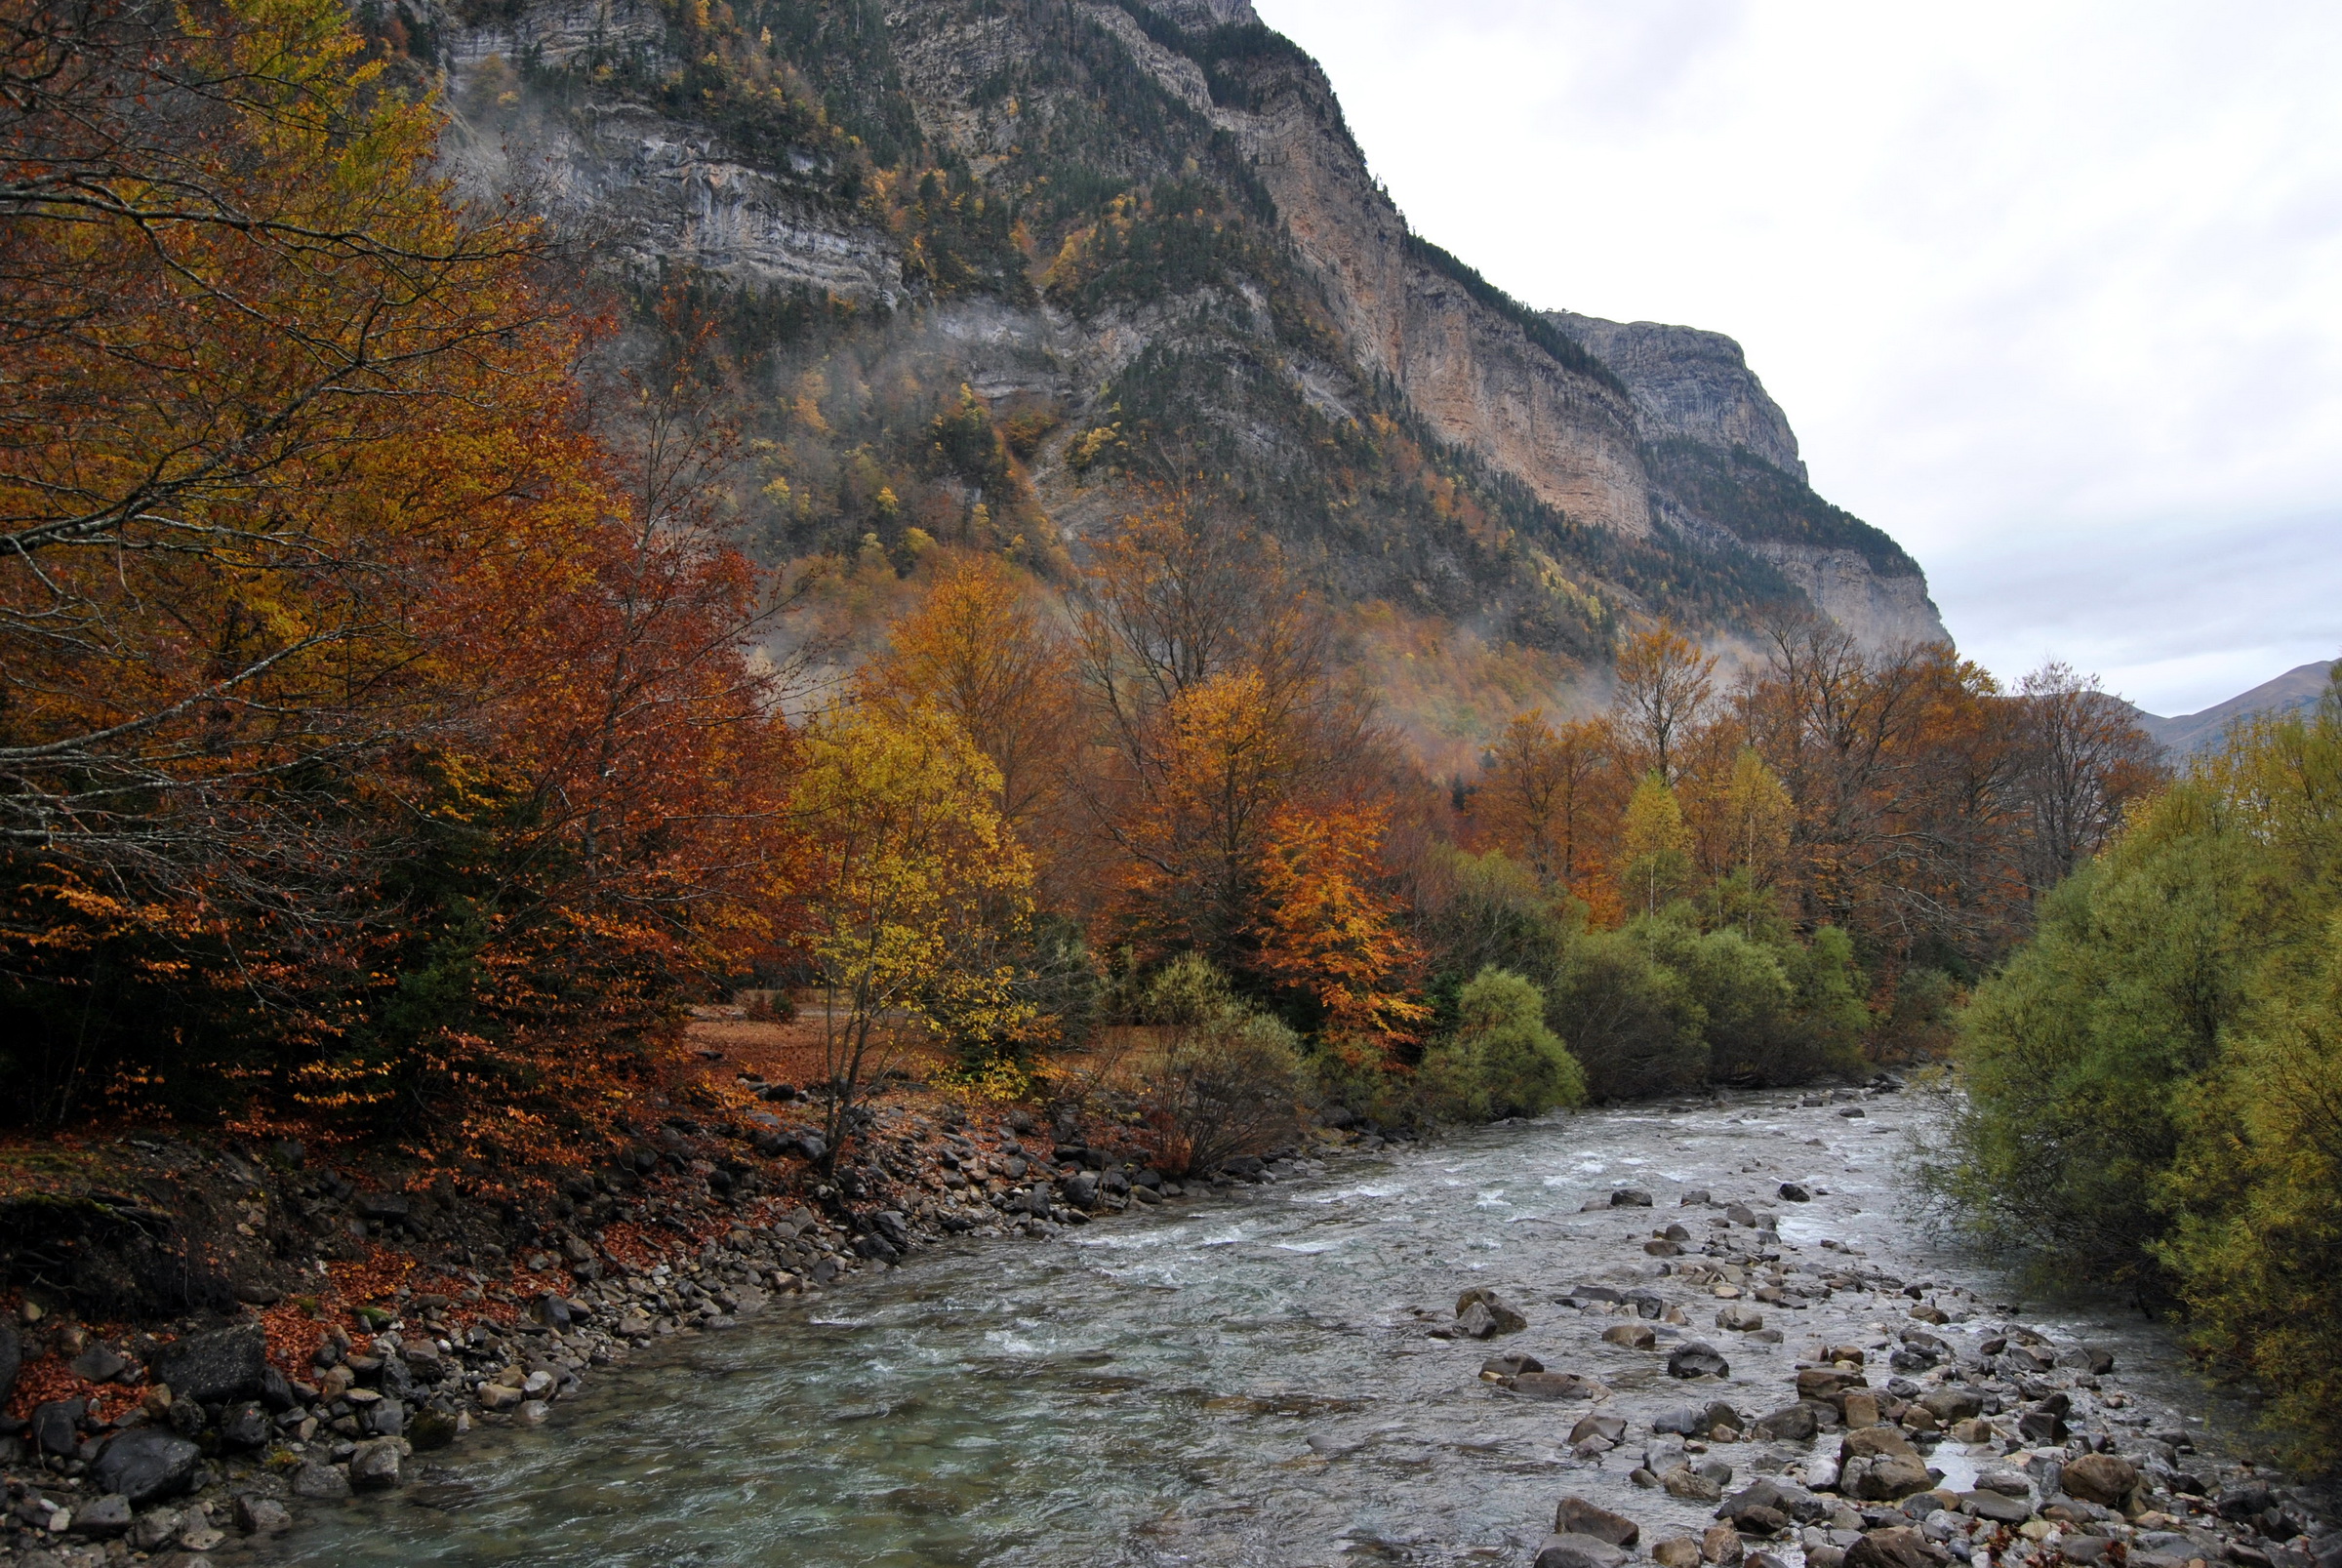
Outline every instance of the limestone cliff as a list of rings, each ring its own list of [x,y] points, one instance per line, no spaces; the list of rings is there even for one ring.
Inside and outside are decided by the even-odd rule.
[[[1203,473],[1307,556],[1337,593],[1472,622],[1489,635],[1598,663],[1619,626],[1657,614],[1722,631],[1779,602],[1809,602],[1871,643],[1941,636],[1918,568],[1889,539],[1812,496],[1790,425],[1728,338],[1689,329],[1530,312],[1416,234],[1370,175],[1321,70],[1238,0],[922,0],[882,11],[869,0],[468,0],[456,10],[406,3],[400,38],[451,90],[465,179],[518,191],[597,248],[610,274],[636,292],[682,283],[728,311],[777,479],[744,502],[745,523],[788,550],[995,532],[1039,554],[1110,511],[1113,487],[1162,472]],[[958,462],[926,433],[965,383],[1015,456]]]

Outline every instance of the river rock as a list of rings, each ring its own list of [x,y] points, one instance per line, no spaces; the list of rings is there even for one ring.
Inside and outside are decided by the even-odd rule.
[[[1474,1287],[1462,1292],[1456,1303],[1457,1328],[1474,1338],[1486,1338],[1522,1331],[1529,1327],[1525,1315],[1487,1287]]]
[[[1514,1392],[1528,1398],[1545,1401],[1592,1400],[1601,1398],[1610,1391],[1605,1385],[1577,1374],[1539,1372],[1522,1374],[1505,1385]]]
[[[2024,1411],[2018,1419],[2018,1434],[2026,1443],[2038,1447],[2061,1446],[2068,1438],[2069,1428],[2062,1412],[2043,1406]]]
[[[125,1535],[134,1523],[133,1506],[127,1497],[118,1493],[109,1493],[80,1505],[73,1512],[72,1533],[88,1539],[109,1540]]]
[[[1746,1305],[1735,1303],[1727,1305],[1716,1314],[1716,1325],[1728,1331],[1745,1333],[1763,1329],[1765,1320],[1761,1313]]]
[[[162,1347],[151,1360],[151,1380],[170,1386],[175,1398],[208,1404],[261,1395],[266,1367],[264,1329],[256,1321],[208,1334],[190,1336]]]
[[[1982,1395],[1963,1385],[1946,1384],[1926,1392],[1918,1402],[1946,1426],[1982,1416],[1984,1407]]]
[[[1841,1460],[1838,1489],[1845,1495],[1862,1501],[1894,1502],[1933,1488],[1936,1479],[1918,1458],[1886,1453],[1878,1457]]]
[[[270,1535],[282,1533],[290,1528],[293,1522],[289,1510],[279,1502],[270,1498],[244,1493],[235,1499],[233,1513],[238,1528],[248,1535]]]
[[[379,1437],[357,1444],[348,1462],[348,1479],[350,1487],[360,1490],[387,1490],[401,1483],[401,1458],[398,1441],[392,1437]]]
[[[294,1496],[312,1501],[336,1501],[349,1498],[352,1490],[348,1475],[337,1467],[312,1462],[302,1465],[295,1472],[290,1485]]]
[[[70,1361],[69,1369],[77,1377],[94,1384],[112,1383],[130,1364],[109,1347],[101,1342],[92,1344]]]
[[[1639,1543],[1640,1529],[1636,1522],[1575,1495],[1564,1497],[1557,1506],[1554,1529],[1557,1535],[1581,1535],[1590,1536],[1623,1548],[1633,1549]]]
[[[1650,1350],[1656,1348],[1656,1332],[1641,1322],[1616,1324],[1606,1329],[1601,1337],[1604,1342],[1638,1350]]]
[[[71,1456],[79,1443],[79,1424],[85,1409],[83,1400],[48,1400],[34,1407],[30,1421],[30,1436],[37,1452],[58,1456]]]
[[[1632,1188],[1615,1189],[1609,1196],[1610,1207],[1653,1207],[1653,1196],[1646,1190]]]
[[[154,1428],[138,1428],[120,1433],[108,1441],[92,1469],[101,1491],[124,1495],[135,1508],[191,1490],[201,1450],[193,1442]]]
[[[1847,1549],[1844,1568],[1937,1568],[1950,1561],[1950,1554],[1927,1542],[1919,1530],[1908,1526],[1868,1531]]]
[[[2062,1485],[2068,1495],[2081,1501],[2111,1508],[2120,1507],[2139,1484],[2139,1472],[2131,1463],[2114,1455],[2093,1453],[2068,1462],[2064,1466]]]
[[[1544,1540],[1534,1559],[1534,1568],[1623,1568],[1630,1554],[1607,1541],[1589,1535],[1556,1532]]]
[[[1810,1202],[1813,1196],[1811,1190],[1803,1185],[1795,1182],[1782,1184],[1778,1189],[1779,1196],[1786,1201],[1801,1203]]]
[[[1501,1381],[1515,1378],[1524,1373],[1539,1373],[1545,1370],[1543,1363],[1533,1356],[1523,1353],[1508,1353],[1488,1358],[1481,1366],[1480,1374],[1483,1379]]]
[[[1687,1467],[1678,1465],[1660,1475],[1661,1486],[1671,1496],[1690,1501],[1709,1503],[1718,1503],[1723,1495],[1721,1483]]]
[[[1960,1494],[1960,1511],[1974,1517],[2012,1527],[2025,1523],[2033,1515],[2028,1502],[1993,1491],[1979,1490]]]
[[[1697,1568],[1702,1560],[1700,1543],[1697,1539],[1687,1536],[1676,1536],[1657,1543],[1651,1549],[1652,1560],[1662,1568]]]
[[[1667,1407],[1652,1418],[1653,1432],[1691,1436],[1699,1434],[1702,1428],[1701,1413],[1697,1407],[1686,1404]]]
[[[1569,1441],[1574,1444],[1597,1439],[1614,1446],[1623,1441],[1628,1427],[1627,1419],[1615,1415],[1595,1412],[1581,1418],[1569,1434]]]
[[[1726,1377],[1729,1373],[1729,1362],[1716,1347],[1702,1341],[1692,1341],[1676,1347],[1668,1357],[1667,1370],[1671,1376],[1684,1379],[1701,1376]]]
[[[1724,1568],[1734,1568],[1743,1561],[1745,1548],[1738,1532],[1729,1523],[1719,1523],[1710,1527],[1701,1539],[1701,1553],[1703,1561]]]
[[[1812,1438],[1819,1430],[1819,1414],[1816,1405],[1801,1401],[1779,1409],[1758,1418],[1751,1430],[1752,1435],[1761,1439],[1774,1440],[1801,1441]]]

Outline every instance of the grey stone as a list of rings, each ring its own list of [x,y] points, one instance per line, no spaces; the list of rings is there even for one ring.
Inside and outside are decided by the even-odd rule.
[[[102,1343],[93,1343],[69,1362],[69,1369],[78,1377],[92,1383],[103,1384],[113,1382],[129,1365],[126,1359]]]
[[[1533,1356],[1516,1352],[1493,1356],[1484,1361],[1481,1368],[1481,1377],[1501,1380],[1516,1377],[1524,1373],[1545,1371],[1543,1363]]]
[[[1492,1290],[1485,1287],[1474,1287],[1462,1292],[1456,1303],[1457,1327],[1474,1338],[1485,1338],[1523,1331],[1528,1327],[1525,1315]],[[1484,1317],[1474,1316],[1476,1307]]]
[[[109,1540],[127,1534],[134,1520],[133,1507],[128,1498],[118,1493],[109,1493],[76,1507],[73,1512],[72,1533],[89,1539]]]
[[[291,1527],[292,1519],[289,1510],[279,1502],[271,1498],[243,1494],[234,1499],[234,1517],[239,1529],[250,1535],[269,1535],[281,1533]]]
[[[1800,1441],[1812,1438],[1819,1429],[1819,1413],[1811,1402],[1800,1402],[1778,1409],[1758,1418],[1752,1429],[1752,1435],[1765,1439]]]
[[[1563,1498],[1557,1506],[1554,1528],[1557,1536],[1579,1535],[1588,1536],[1630,1550],[1638,1545],[1641,1530],[1636,1522],[1573,1494]]]
[[[1667,1368],[1670,1375],[1678,1378],[1689,1378],[1703,1375],[1720,1377],[1729,1376],[1729,1363],[1721,1353],[1706,1342],[1691,1341],[1676,1348],[1669,1356]]]
[[[1569,1439],[1573,1444],[1598,1438],[1612,1445],[1620,1443],[1626,1435],[1628,1424],[1624,1417],[1596,1412],[1581,1418],[1570,1433]]]
[[[1960,1494],[1960,1511],[1995,1523],[2012,1526],[2024,1524],[2032,1515],[2032,1509],[2026,1502],[1993,1491],[1977,1490]]]
[[[168,1385],[176,1398],[207,1404],[262,1395],[266,1368],[264,1329],[256,1322],[173,1342],[155,1354],[150,1368],[153,1381]]]
[[[1677,1434],[1685,1436],[1697,1435],[1701,1431],[1700,1410],[1687,1404],[1664,1408],[1653,1418],[1652,1428],[1654,1432]]]
[[[31,1436],[37,1452],[69,1457],[79,1444],[79,1424],[85,1408],[82,1400],[52,1400],[36,1406],[31,1417]]]
[[[1798,1183],[1783,1183],[1779,1188],[1779,1196],[1786,1201],[1802,1203],[1811,1201],[1813,1195],[1810,1189]]]
[[[1648,1191],[1633,1188],[1615,1189],[1610,1195],[1609,1204],[1613,1207],[1653,1207],[1653,1197]]]
[[[1600,1398],[1610,1391],[1604,1385],[1577,1374],[1542,1372],[1520,1374],[1505,1385],[1514,1392],[1529,1399],[1554,1402]]]
[[[291,1482],[291,1490],[296,1497],[313,1501],[332,1501],[347,1499],[352,1490],[349,1478],[343,1470],[332,1466],[312,1462],[302,1465],[296,1471]]]
[[[266,1413],[259,1403],[246,1401],[223,1412],[220,1425],[220,1440],[227,1447],[244,1450],[259,1449],[269,1440],[272,1425]]]
[[[1556,1532],[1542,1543],[1534,1559],[1534,1568],[1622,1568],[1628,1559],[1629,1553],[1607,1541],[1589,1535]]]
[[[348,1479],[350,1487],[360,1490],[384,1490],[398,1486],[402,1481],[399,1445],[395,1437],[380,1437],[358,1443],[348,1462]]]
[[[200,1450],[186,1439],[152,1428],[139,1428],[119,1433],[107,1442],[92,1469],[101,1491],[124,1495],[135,1508],[192,1490]]]

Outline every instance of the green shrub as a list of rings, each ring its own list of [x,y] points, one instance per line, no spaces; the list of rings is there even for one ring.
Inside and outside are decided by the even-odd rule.
[[[1419,1071],[1423,1094],[1431,1112],[1457,1121],[1538,1115],[1557,1106],[1585,1104],[1585,1076],[1576,1060],[1544,1023],[1545,998],[1535,985],[1516,975],[1492,967],[1483,969],[1460,991],[1458,1027],[1427,1052]]]
[[[1660,962],[1629,933],[1590,933],[1573,944],[1557,983],[1548,994],[1548,1025],[1568,1043],[1582,1066],[1591,1098],[1598,1101],[1637,1098],[1694,1087],[1706,1080],[1709,1053],[1702,1034],[1705,1017],[1682,974]]]
[[[1264,1154],[1291,1143],[1297,1135],[1303,1074],[1298,1036],[1278,1020],[1250,1011],[1235,998],[1225,977],[1203,957],[1187,953],[1167,964],[1145,987],[1142,1001],[1156,1037],[1134,1064],[1142,1112],[1152,1135],[1158,1164],[1175,1174],[1210,1173],[1235,1157]]]

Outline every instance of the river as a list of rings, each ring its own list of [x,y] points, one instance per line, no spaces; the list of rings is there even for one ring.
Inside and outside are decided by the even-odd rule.
[[[1846,1291],[1806,1307],[1759,1307],[1778,1346],[1712,1326],[1719,1302],[1663,1268],[1641,1244],[1669,1223],[1756,1245],[1756,1231],[1718,1225],[1721,1206],[1739,1201],[1778,1213],[1782,1266],[1859,1266],[1908,1278],[1960,1321],[1935,1331],[1962,1347],[2007,1317],[2010,1282],[1913,1226],[1898,1209],[1899,1164],[1924,1106],[1909,1093],[1817,1106],[1778,1093],[1560,1116],[1336,1159],[1297,1179],[1104,1221],[1046,1241],[970,1240],[926,1251],[891,1272],[782,1307],[732,1332],[671,1341],[560,1407],[545,1429],[478,1432],[404,1493],[311,1513],[276,1560],[316,1565],[890,1565],[1443,1564],[1525,1562],[1564,1493],[1580,1494],[1640,1520],[1645,1541],[1708,1524],[1708,1508],[1631,1485],[1653,1410],[1685,1399],[1658,1354],[1602,1342],[1601,1330],[1625,1320],[1555,1302],[1586,1281],[1656,1290],[1686,1310],[1688,1329],[1729,1355],[1728,1387],[1702,1381],[1696,1394],[1758,1413],[1788,1402],[1797,1355],[1817,1342],[1883,1345],[1911,1299]],[[2023,1320],[2054,1337],[2114,1345],[2132,1427],[2196,1425],[2216,1409],[2161,1334],[2133,1318],[2035,1312]],[[1592,1460],[1572,1455],[1569,1429],[1592,1406],[1528,1402],[1479,1380],[1482,1358],[1505,1350],[1600,1379],[1633,1426],[1625,1447]],[[1489,1344],[1433,1338],[1470,1285],[1491,1285],[1525,1313],[1529,1329]],[[1797,1468],[1802,1446],[1736,1443],[1713,1451],[1741,1473]],[[1623,1185],[1650,1191],[1655,1207],[1581,1210]],[[1933,1462],[1958,1481],[1974,1465],[1946,1441]],[[1817,1189],[1810,1203],[1781,1201],[1787,1180]],[[1691,1189],[1708,1189],[1717,1208],[1681,1208]]]

